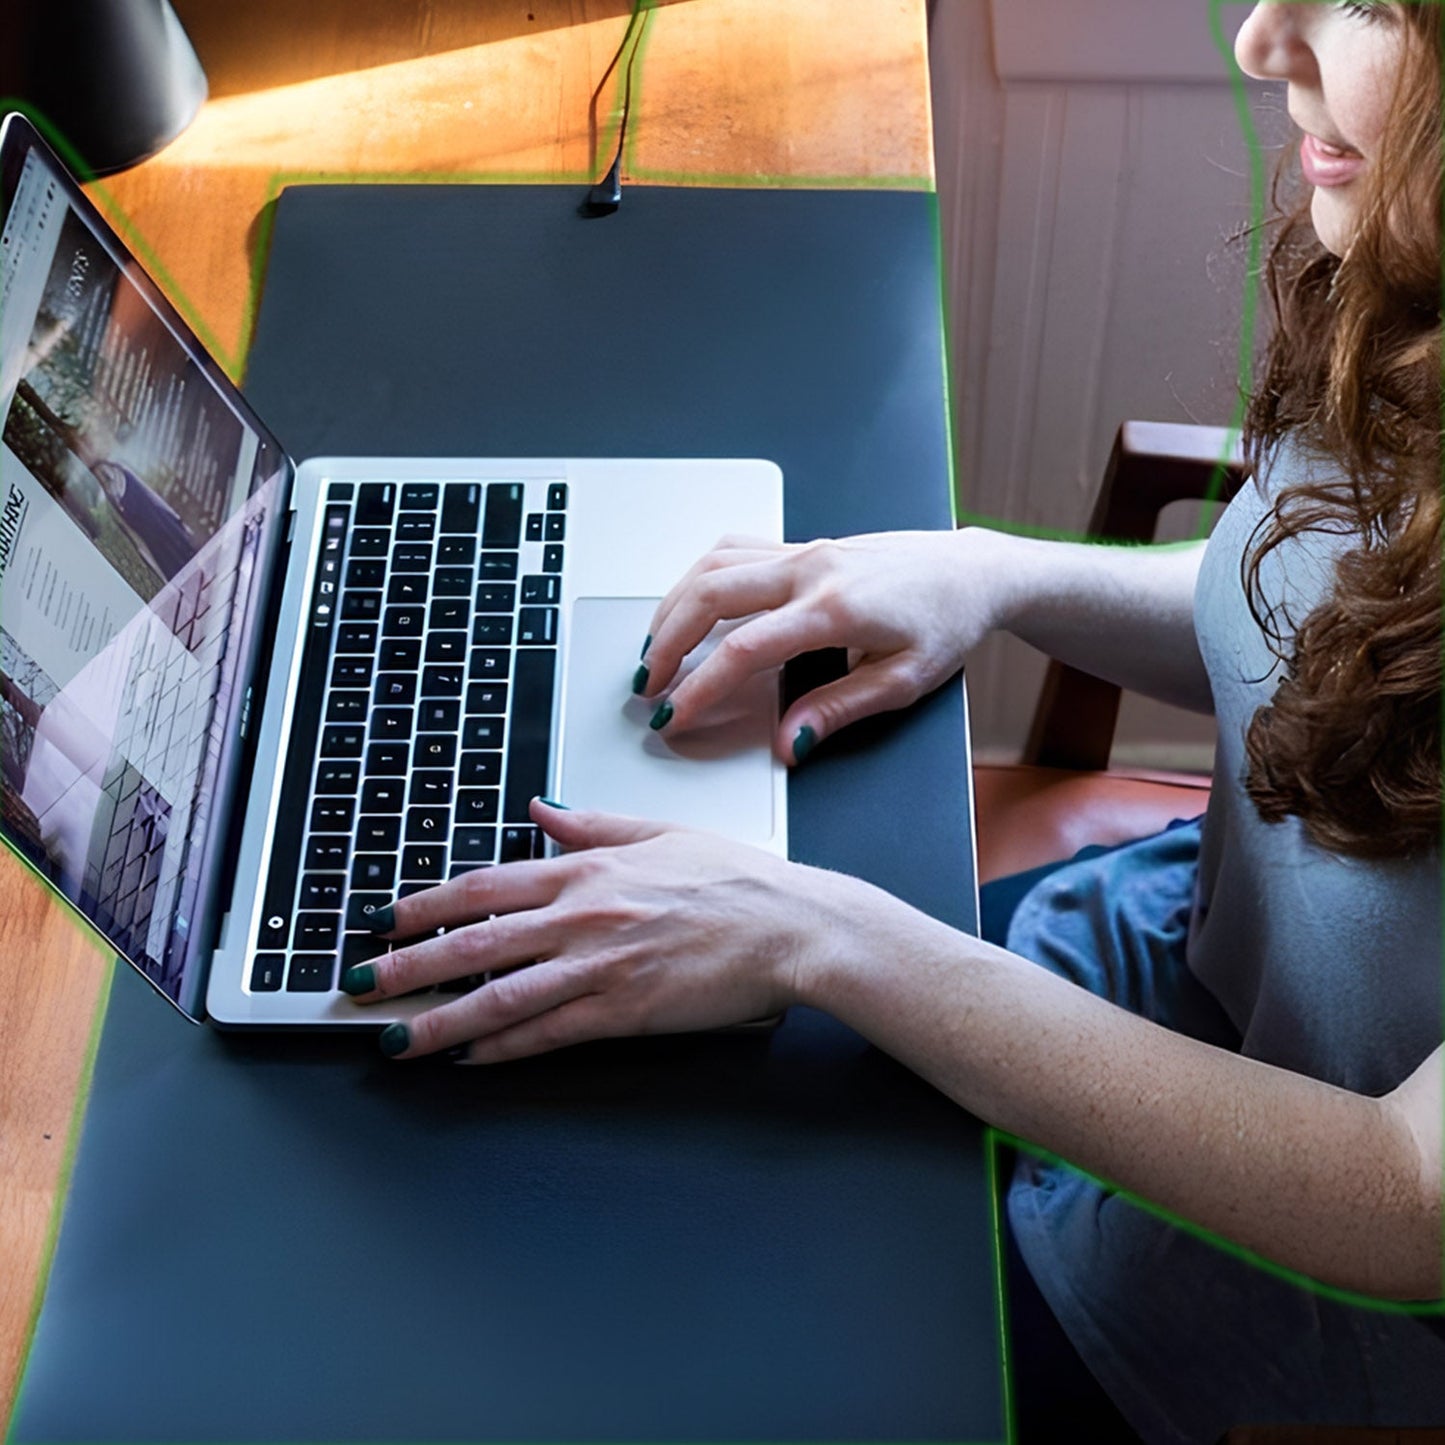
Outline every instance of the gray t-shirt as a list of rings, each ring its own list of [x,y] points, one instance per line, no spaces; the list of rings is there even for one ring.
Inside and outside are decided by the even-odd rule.
[[[1246,603],[1240,557],[1268,503],[1252,483],[1233,500],[1210,538],[1195,594],[1196,631],[1213,692],[1220,733],[1208,816],[1152,839],[1052,873],[1021,902],[1009,930],[1008,947],[1161,1024],[1279,1066],[1365,1093],[1384,1093],[1410,1074],[1442,1037],[1440,858],[1379,862],[1339,858],[1311,844],[1297,820],[1264,825],[1243,789],[1245,728],[1281,675]],[[1357,1304],[1298,1282],[1138,1205],[1072,1170],[1023,1155],[1009,1195],[1009,1217],[1029,1269],[1081,1355],[1136,1430],[1155,1445],[1210,1445],[1234,1424],[1297,1422],[1407,1426],[1445,1423],[1445,1328],[1398,1307]],[[1286,603],[1297,624],[1327,588],[1340,538],[1312,534],[1287,543],[1264,564],[1266,596]],[[1283,451],[1268,482],[1271,491],[1305,474],[1302,458]]]

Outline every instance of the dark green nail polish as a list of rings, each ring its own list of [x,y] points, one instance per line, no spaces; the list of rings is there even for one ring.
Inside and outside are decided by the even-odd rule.
[[[348,994],[354,996],[372,992],[376,987],[376,979],[374,965],[367,963],[349,968],[343,972],[340,983],[342,990]]]
[[[640,656],[644,658],[650,648],[653,639],[651,634],[648,634],[645,640],[641,650]]]
[[[817,736],[813,727],[809,725],[803,725],[796,733],[793,741],[792,750],[795,762],[799,763],[803,762],[813,749],[817,741]]]
[[[405,1023],[397,1022],[388,1026],[380,1035],[379,1044],[382,1052],[389,1057],[394,1057],[404,1052],[409,1046],[409,1031]]]
[[[659,731],[665,727],[673,717],[674,709],[671,702],[663,702],[656,710],[651,719],[649,725],[652,730]]]
[[[538,799],[546,806],[560,810],[569,811],[568,805],[544,796]]]
[[[395,927],[394,910],[394,905],[388,904],[374,910],[366,920],[366,927],[373,932],[380,933],[392,931]]]
[[[649,678],[649,670],[646,665],[638,665],[632,681],[632,692],[636,695],[640,695],[646,688]]]

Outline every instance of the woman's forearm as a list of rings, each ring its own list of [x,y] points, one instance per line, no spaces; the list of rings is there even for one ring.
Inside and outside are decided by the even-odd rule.
[[[1194,591],[1204,543],[1129,546],[1049,541],[996,533],[979,533],[995,555],[1000,593],[996,624],[1049,655],[1136,692],[1200,712],[1213,711],[1210,690],[1192,624]]]
[[[1391,1298],[1435,1298],[1441,1293],[1441,1200],[1438,1140],[1431,1155],[1392,1100],[1364,1097],[1197,1042],[1139,1018],[1006,951],[970,939],[908,910],[912,921],[886,953],[841,950],[798,983],[803,1000],[839,1017],[981,1118],[1277,1263],[1340,1287]]]

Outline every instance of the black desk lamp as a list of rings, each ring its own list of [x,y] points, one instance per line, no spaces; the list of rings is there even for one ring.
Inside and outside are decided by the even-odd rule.
[[[19,99],[32,108],[44,129],[47,125],[74,149],[87,170],[100,176],[132,165],[157,152],[189,124],[208,92],[204,72],[169,0],[21,0],[0,28],[0,98]]]

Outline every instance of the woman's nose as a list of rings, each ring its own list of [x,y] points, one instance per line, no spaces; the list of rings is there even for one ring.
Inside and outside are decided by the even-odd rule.
[[[1310,53],[1301,32],[1300,13],[1317,0],[1307,0],[1302,4],[1292,0],[1259,0],[1236,37],[1235,55],[1240,68],[1255,79],[1295,79],[1310,60]]]

